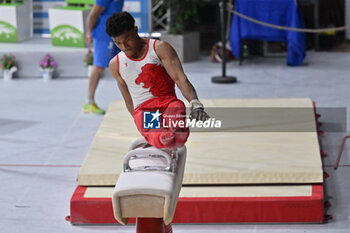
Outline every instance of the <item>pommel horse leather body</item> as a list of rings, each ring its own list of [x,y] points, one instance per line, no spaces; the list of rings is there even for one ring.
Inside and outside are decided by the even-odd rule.
[[[120,174],[114,190],[112,200],[113,204],[114,216],[120,224],[126,224],[129,218],[163,218],[165,226],[171,224],[174,215],[179,194],[181,189],[186,159],[186,146],[182,147],[175,152],[167,149],[158,149],[149,145],[143,138],[138,138],[132,142],[128,152],[124,158],[124,172]]]

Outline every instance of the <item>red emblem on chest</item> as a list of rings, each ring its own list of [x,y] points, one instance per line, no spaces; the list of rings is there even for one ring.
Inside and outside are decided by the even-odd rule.
[[[150,92],[155,96],[167,96],[165,95],[175,96],[175,86],[174,82],[171,78],[166,71],[163,66],[154,64],[147,64],[141,68],[142,72],[140,73],[138,77],[135,81],[135,83],[139,85],[143,82],[143,88],[150,88]]]

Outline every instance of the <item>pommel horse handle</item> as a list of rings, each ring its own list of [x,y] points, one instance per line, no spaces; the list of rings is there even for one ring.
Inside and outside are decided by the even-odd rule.
[[[173,172],[174,167],[173,165],[173,161],[170,155],[167,153],[161,150],[156,150],[153,148],[138,148],[131,151],[130,151],[125,155],[124,160],[123,168],[124,172],[139,171],[166,171]],[[141,159],[146,159],[149,158],[165,158],[167,162],[167,166],[166,167],[160,166],[143,166],[139,167],[131,168],[129,164],[130,160]]]

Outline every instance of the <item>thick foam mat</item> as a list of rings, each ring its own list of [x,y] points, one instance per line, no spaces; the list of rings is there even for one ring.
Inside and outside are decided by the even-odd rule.
[[[263,185],[255,186],[250,185],[246,186],[236,186],[182,187],[174,218],[173,223],[249,223],[257,222],[274,223],[280,222],[291,223],[295,222],[304,223],[312,222],[317,223],[323,222],[323,185]],[[118,223],[114,218],[111,198],[113,191],[113,187],[86,187],[78,186],[73,195],[71,201],[71,222],[74,224],[85,224]],[[129,222],[134,223],[135,219],[130,219]]]
[[[188,152],[183,184],[242,184],[319,183],[323,183],[323,173],[315,122],[313,104],[310,99],[210,99],[212,100],[202,100],[211,117],[224,119],[223,128],[216,132],[192,132],[186,144]],[[112,101],[108,110],[95,137],[79,172],[78,179],[79,185],[86,186],[114,186],[119,175],[122,171],[123,158],[131,141],[140,136],[130,115],[127,111],[123,101]],[[221,112],[227,112],[232,114],[221,115]]]

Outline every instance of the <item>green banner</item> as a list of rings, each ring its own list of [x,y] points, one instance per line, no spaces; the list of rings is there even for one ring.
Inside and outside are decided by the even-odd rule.
[[[0,21],[0,42],[17,42],[17,29],[15,27],[8,23],[4,21]]]
[[[74,27],[70,25],[60,25],[58,26],[57,26],[51,30],[52,44],[58,46],[83,47],[84,47],[84,35],[81,31]]]

